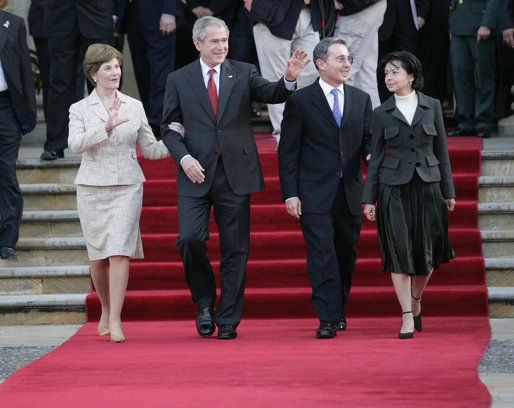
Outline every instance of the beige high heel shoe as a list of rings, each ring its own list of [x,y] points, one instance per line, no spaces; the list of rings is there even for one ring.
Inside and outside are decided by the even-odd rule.
[[[112,334],[111,333],[110,338],[111,343],[121,343],[126,341],[126,338],[123,336],[119,336]]]
[[[98,327],[98,335],[102,337],[110,334],[109,328],[107,327]]]

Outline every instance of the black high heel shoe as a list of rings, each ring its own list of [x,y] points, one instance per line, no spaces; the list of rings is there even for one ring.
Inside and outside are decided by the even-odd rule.
[[[398,336],[401,339],[409,339],[414,337],[414,332],[406,332],[404,333],[400,332]],[[408,311],[406,312],[402,312],[402,315],[410,313],[412,314],[412,311]]]
[[[417,331],[420,332],[422,331],[422,313],[420,310],[420,312],[417,316],[413,316],[414,322],[414,326]],[[422,297],[423,296],[418,297],[414,297],[411,289],[411,298],[415,300],[416,301],[421,301]]]

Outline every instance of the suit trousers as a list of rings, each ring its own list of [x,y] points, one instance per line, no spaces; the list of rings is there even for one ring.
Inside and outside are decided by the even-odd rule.
[[[0,95],[0,140],[0,247],[9,247],[14,248],[18,240],[23,210],[23,200],[16,174],[16,163],[18,156],[21,139],[21,131],[13,109],[11,100],[8,93]]]
[[[456,99],[458,128],[467,131],[474,130],[478,131],[482,130],[491,131],[494,127],[493,115],[495,98],[496,59],[495,48],[495,37],[484,40],[477,44],[475,36],[468,36],[452,35],[450,46],[450,53]]]
[[[378,31],[382,23],[387,4],[385,0],[381,0],[376,3],[356,13],[349,15],[341,16],[337,19],[334,36],[342,38],[346,41],[350,55],[354,57],[354,61],[348,77],[347,83],[356,87],[364,91],[370,95],[373,107],[374,109],[380,105],[380,100],[378,92],[377,77],[378,51]]]
[[[164,92],[167,76],[175,70],[176,31],[164,37],[158,27],[153,30],[144,30],[141,20],[139,8],[144,5],[134,6],[128,5],[127,12],[127,36],[131,53],[139,93],[150,125],[154,128],[159,128],[162,120]]]
[[[323,214],[303,213],[300,219],[303,234],[307,250],[307,263],[308,275],[312,288],[312,302],[320,320],[337,322],[345,316],[344,309],[350,293],[357,256],[356,245],[360,236],[361,224],[361,217],[352,215],[348,208],[342,179],[338,188],[336,198],[330,212]]]
[[[232,192],[225,174],[222,157],[219,157],[212,186],[206,195],[201,197],[179,196],[178,201],[179,236],[176,243],[180,253],[184,267],[185,278],[191,292],[193,300],[199,309],[214,306],[216,298],[216,283],[212,267],[207,255],[207,247],[206,242],[209,238],[209,222],[211,207],[219,231],[220,259],[219,273],[220,277],[220,300],[215,316],[215,322],[219,326],[227,324],[237,326],[241,319],[243,308],[245,278],[249,247],[250,225],[250,195],[238,195]]]
[[[76,26],[69,37],[61,38],[48,38],[48,50],[50,62],[48,96],[47,102],[49,107],[46,112],[47,130],[47,140],[43,149],[49,151],[62,152],[67,146],[69,114],[69,108],[71,104],[77,101],[77,83],[77,67],[80,63],[83,56],[89,46],[94,43],[112,44],[112,39],[90,39],[82,37],[79,32]],[[93,88],[89,81],[87,84],[90,92]]]
[[[254,27],[254,35],[258,58],[262,76],[269,81],[278,81],[284,74],[287,64],[287,60],[291,58],[292,53],[297,49],[304,49],[309,53],[308,58],[312,60],[312,54],[315,47],[319,41],[319,34],[312,29],[310,10],[307,8],[301,11],[292,39],[289,40],[277,37],[271,33],[267,26],[262,23],[257,23]],[[276,138],[279,140],[280,129],[285,102],[278,104],[268,104],[268,110]],[[297,87],[302,88],[311,84],[318,78],[318,73],[312,61],[303,70],[297,81]]]

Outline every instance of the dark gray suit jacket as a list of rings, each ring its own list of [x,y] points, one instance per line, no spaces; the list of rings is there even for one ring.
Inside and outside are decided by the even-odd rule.
[[[9,90],[9,94],[22,134],[30,132],[36,126],[36,107],[34,83],[29,53],[26,40],[26,32],[23,18],[14,15],[0,10],[0,59]]]
[[[264,189],[264,181],[257,148],[252,129],[251,112],[251,101],[270,103],[284,102],[292,93],[285,88],[284,78],[272,83],[261,77],[253,65],[228,59],[221,65],[218,110],[218,120],[214,116],[202,75],[201,66],[198,60],[169,75],[167,81],[164,100],[163,123],[161,127],[162,139],[168,148],[179,169],[177,175],[177,195],[199,197],[206,194],[210,188],[218,161],[218,152],[221,151],[224,169],[230,186],[233,192],[240,195],[249,194]],[[187,154],[193,155],[205,170],[205,181],[200,184],[191,182],[180,166],[180,160]],[[185,128],[185,137],[167,127],[170,122],[181,122]]]
[[[345,98],[343,116],[340,129],[338,126],[318,80],[313,84],[294,93],[286,103],[281,130],[281,137],[279,145],[279,173],[283,200],[293,197],[300,197],[303,213],[328,213],[334,202],[340,181],[341,169],[343,173],[343,183],[348,206],[352,214],[356,216],[361,214],[362,177],[361,166],[361,156],[364,160],[371,149],[371,131],[372,107],[369,95],[357,88],[344,84]]]
[[[454,198],[455,194],[447,146],[447,142],[440,101],[427,96],[418,91],[418,104],[411,126],[397,108],[395,102],[394,95],[375,110],[373,116],[373,140],[372,157],[368,167],[362,202],[372,204],[376,202],[379,183],[390,185],[408,184],[416,171],[421,179],[426,182],[440,182],[442,194],[445,199]]]

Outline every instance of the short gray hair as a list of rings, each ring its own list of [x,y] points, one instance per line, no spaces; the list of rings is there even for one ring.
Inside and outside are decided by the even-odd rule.
[[[225,22],[221,19],[217,17],[205,16],[195,21],[192,32],[192,37],[193,41],[197,40],[201,43],[203,43],[205,39],[206,33],[206,27],[209,26],[222,27],[226,29],[228,36],[229,30]]]
[[[346,42],[344,39],[337,37],[327,37],[329,38],[322,39],[315,47],[313,51],[313,61],[317,69],[316,61],[319,59],[326,61],[329,55],[329,47],[334,44],[340,44],[346,46]]]

